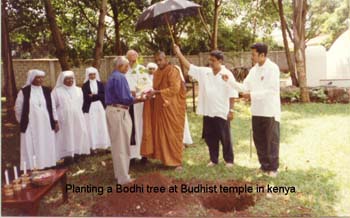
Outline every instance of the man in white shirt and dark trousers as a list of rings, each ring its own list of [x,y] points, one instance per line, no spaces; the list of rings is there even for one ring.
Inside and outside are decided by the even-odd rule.
[[[214,166],[218,164],[219,148],[219,142],[221,142],[223,146],[223,156],[227,167],[232,167],[234,160],[230,129],[230,122],[233,118],[234,98],[238,98],[238,92],[231,88],[229,84],[222,79],[222,76],[225,75],[232,80],[234,80],[232,73],[226,68],[222,64],[224,57],[222,51],[211,51],[209,58],[209,67],[199,67],[192,64],[187,60],[181,52],[178,46],[174,44],[174,51],[185,69],[191,77],[198,81],[199,87],[198,101],[197,114],[204,116],[203,131],[205,140],[208,146],[210,155],[210,161],[208,167]]]
[[[260,170],[272,177],[276,177],[279,164],[279,151],[280,129],[280,116],[281,112],[280,93],[280,71],[278,66],[266,57],[268,49],[267,45],[260,43],[256,43],[251,47],[252,53],[252,61],[254,65],[245,79],[242,84],[239,83],[232,79],[225,76],[221,77],[233,88],[245,92],[250,91],[251,105],[253,135],[254,141],[257,151],[258,158],[261,165]]]

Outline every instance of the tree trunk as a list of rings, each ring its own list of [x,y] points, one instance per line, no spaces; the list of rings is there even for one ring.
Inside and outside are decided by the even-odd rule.
[[[52,39],[54,44],[56,48],[56,55],[59,60],[62,70],[69,70],[70,68],[68,61],[68,56],[63,37],[58,26],[56,22],[56,17],[55,12],[50,0],[43,0],[45,6],[46,16],[48,20],[50,27],[52,35]]]
[[[253,34],[252,34],[253,36],[252,43],[255,43],[256,37],[257,20],[256,14],[255,15],[253,18]],[[254,10],[259,11],[259,0],[257,0],[256,3],[256,9]]]
[[[121,45],[120,29],[119,14],[117,2],[114,0],[110,0],[110,4],[112,9],[113,15],[114,24],[115,34],[115,47],[114,45],[116,55],[122,55],[123,53]]]
[[[218,27],[220,11],[221,1],[219,0],[215,0],[214,3],[214,12],[213,27],[211,39],[211,48],[212,50],[216,50],[218,47],[217,43],[218,33]]]
[[[92,65],[96,68],[99,69],[101,64],[101,59],[103,56],[103,45],[105,29],[105,18],[107,11],[107,0],[101,0],[100,10],[99,21],[98,25],[97,36],[95,44],[94,56],[94,60]]]
[[[302,102],[310,102],[309,94],[307,84],[306,74],[305,57],[305,27],[307,8],[307,4],[306,0],[293,0],[293,25],[294,51],[296,67],[297,75],[298,73],[300,92],[300,97]]]
[[[16,98],[17,92],[14,73],[12,59],[10,43],[9,38],[8,23],[8,19],[6,9],[5,10],[6,3],[7,2],[3,1],[1,6],[2,14],[2,20],[1,24],[2,28],[2,55],[4,79],[4,94],[6,98],[6,106],[8,110],[8,114],[11,118],[13,117],[14,119],[14,110],[13,110]]]
[[[119,21],[116,21],[115,24],[115,49],[116,55],[123,55],[123,52],[121,44],[120,30],[120,26]]]
[[[289,47],[288,43],[286,30],[287,26],[287,24],[284,15],[283,5],[282,0],[278,0],[278,9],[281,25],[282,34],[286,57],[288,66],[292,81],[292,83],[294,86],[298,86],[298,80],[296,76],[294,67],[293,65]]]

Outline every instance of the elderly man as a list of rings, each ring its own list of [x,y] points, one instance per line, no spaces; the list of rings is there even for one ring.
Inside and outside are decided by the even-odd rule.
[[[233,149],[231,138],[230,126],[230,122],[233,118],[234,97],[238,97],[238,93],[222,80],[221,75],[227,75],[230,79],[234,80],[232,73],[222,65],[224,57],[222,51],[211,51],[209,58],[209,67],[199,67],[192,64],[187,60],[181,52],[178,46],[174,44],[174,52],[183,64],[184,68],[189,70],[188,74],[198,81],[199,86],[197,114],[204,115],[203,130],[204,138],[209,148],[210,160],[207,166],[210,167],[214,166],[218,164],[219,148],[219,142],[221,141],[223,148],[223,158],[224,158],[226,167],[232,167],[234,162]]]
[[[138,103],[144,101],[140,97],[136,98],[132,96],[125,74],[127,73],[129,61],[123,56],[115,58],[114,63],[114,70],[108,80],[105,89],[105,102],[107,106],[106,110],[107,122],[111,143],[111,149],[113,162],[114,174],[119,184],[126,184],[132,181],[129,174],[130,154],[130,140],[132,128],[132,123],[128,108],[135,103]]]
[[[279,137],[280,127],[279,125],[281,113],[280,92],[280,74],[279,67],[269,59],[266,57],[268,49],[267,45],[260,43],[256,43],[251,47],[252,53],[252,61],[255,65],[250,69],[249,73],[243,82],[243,85],[223,75],[223,79],[234,88],[244,92],[250,91],[253,134],[254,143],[256,147],[258,158],[261,165],[260,170],[268,175],[276,178],[279,165]]]
[[[170,64],[164,52],[160,52],[155,55],[155,60],[158,66],[158,70],[154,73],[153,86],[153,90],[147,93],[150,100],[145,103],[144,118],[145,125],[142,145],[141,147],[143,156],[161,160],[164,165],[168,166],[175,167],[175,170],[182,170],[183,136],[185,123],[186,93],[185,86],[178,70],[175,66]]]
[[[49,88],[42,86],[45,74],[45,72],[38,70],[30,70],[28,73],[27,81],[24,87],[19,91],[15,105],[16,118],[20,125],[21,134],[20,135],[20,153],[21,169],[24,170],[24,166],[27,169],[42,169],[47,167],[51,167],[56,165],[57,158],[55,144],[55,132],[58,132],[59,128],[55,109],[52,105],[51,91]]]
[[[53,101],[57,111],[59,126],[60,124],[61,129],[56,135],[56,143],[58,155],[58,158],[65,158],[65,161],[69,160],[76,155],[90,154],[89,138],[85,120],[82,109],[83,105],[83,93],[80,87],[76,87],[75,76],[73,71],[63,71],[58,78],[55,89],[52,91]]]
[[[147,71],[144,66],[137,63],[138,53],[134,50],[129,50],[126,55],[129,62],[128,70],[125,76],[128,82],[131,92],[134,97],[140,95],[142,91],[140,85],[145,78],[147,81],[148,77]],[[142,140],[143,120],[143,103],[135,105],[130,105],[129,111],[131,116],[132,122],[132,133],[130,141],[130,145],[131,153],[130,158],[132,159],[136,158],[139,159],[141,158],[140,153],[140,148]]]

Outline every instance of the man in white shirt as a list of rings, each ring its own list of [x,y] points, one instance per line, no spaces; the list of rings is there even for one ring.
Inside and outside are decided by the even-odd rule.
[[[140,104],[130,105],[129,109],[130,115],[132,119],[132,131],[130,143],[130,158],[134,163],[136,159],[141,159],[140,151],[140,147],[142,142],[143,126],[143,103],[138,103]],[[138,53],[134,50],[130,50],[126,53],[126,57],[129,62],[129,68],[125,76],[128,82],[131,91],[133,96],[135,97],[140,95],[142,90],[139,90],[139,85],[145,77],[147,80],[149,76],[145,67],[137,62],[138,57]]]
[[[254,141],[257,151],[258,158],[261,165],[260,170],[267,173],[269,176],[276,177],[279,164],[279,141],[280,131],[279,127],[281,110],[280,95],[280,74],[279,67],[269,59],[266,57],[268,49],[266,45],[261,43],[256,43],[251,47],[252,51],[252,61],[255,65],[251,69],[249,73],[243,82],[243,85],[226,76],[221,77],[233,88],[245,92],[250,91],[253,134]]]
[[[198,81],[199,87],[197,114],[204,116],[203,131],[204,138],[208,146],[210,155],[210,163],[206,166],[214,166],[218,164],[219,148],[219,142],[221,141],[223,148],[223,156],[227,167],[232,167],[234,160],[230,129],[230,122],[233,118],[234,98],[238,98],[238,93],[233,89],[231,88],[229,84],[222,80],[222,75],[225,75],[232,80],[234,80],[232,73],[222,65],[224,57],[222,51],[211,51],[209,59],[209,67],[199,67],[191,64],[184,56],[177,45],[174,45],[174,52],[182,63],[185,70],[189,70],[188,74]]]

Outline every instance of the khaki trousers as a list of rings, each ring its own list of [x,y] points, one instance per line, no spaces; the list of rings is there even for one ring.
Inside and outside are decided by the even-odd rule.
[[[129,172],[130,156],[130,149],[129,147],[132,128],[132,123],[131,118],[129,113],[127,109],[118,108],[110,106],[107,106],[106,113],[108,129],[111,141],[111,149],[113,164],[115,178],[116,178],[119,184],[125,184],[130,182],[130,177],[128,173]]]

